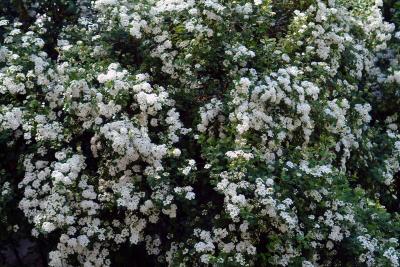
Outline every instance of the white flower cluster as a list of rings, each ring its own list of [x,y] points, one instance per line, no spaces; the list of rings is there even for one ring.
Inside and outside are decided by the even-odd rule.
[[[240,0],[236,1],[206,0],[161,0],[141,1],[119,0],[79,1],[80,8],[74,23],[64,23],[54,39],[48,40],[50,18],[33,10],[37,21],[29,26],[0,18],[0,88],[0,147],[11,151],[0,151],[0,161],[9,153],[20,157],[12,164],[0,162],[0,175],[10,170],[23,170],[23,177],[4,182],[1,177],[1,202],[14,188],[20,189],[19,207],[32,226],[32,235],[36,238],[55,240],[49,255],[49,266],[115,266],[122,247],[144,248],[153,265],[184,266],[351,266],[399,266],[400,252],[398,237],[398,182],[400,169],[399,56],[394,25],[385,21],[379,1],[341,1],[337,0],[285,1]]]

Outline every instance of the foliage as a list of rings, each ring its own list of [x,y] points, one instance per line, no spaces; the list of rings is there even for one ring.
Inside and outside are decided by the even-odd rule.
[[[399,131],[400,79],[400,2],[396,0],[379,1],[305,0],[198,0],[152,0],[40,1],[3,0],[0,9],[0,244],[5,249],[19,239],[28,239],[39,244],[50,266],[347,266],[399,266],[400,248],[400,135]]]

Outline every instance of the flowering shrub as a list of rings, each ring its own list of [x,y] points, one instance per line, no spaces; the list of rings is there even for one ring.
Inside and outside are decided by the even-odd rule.
[[[32,1],[13,1],[1,8],[0,33],[0,186],[1,243],[15,233],[29,232],[34,239],[48,244],[47,260],[50,266],[117,266],[129,263],[129,251],[134,251],[151,266],[400,266],[400,204],[400,64],[400,2],[327,0],[276,1],[268,0],[160,0]]]

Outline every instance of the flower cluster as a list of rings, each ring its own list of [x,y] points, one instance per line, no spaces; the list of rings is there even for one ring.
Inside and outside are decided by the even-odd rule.
[[[46,1],[26,1],[20,3],[19,10],[3,9],[10,14],[0,18],[0,214],[5,217],[15,194],[14,208],[21,210],[32,237],[49,243],[49,266],[114,266],[121,264],[126,250],[143,254],[151,266],[393,266],[400,266],[400,211],[399,207],[400,157],[400,65],[399,26],[384,18],[382,1],[363,0],[359,1],[325,0],[294,1],[246,0],[162,0],[140,1],[127,0],[63,1],[57,3],[62,19],[50,12]],[[8,230],[18,232],[19,226],[9,224]]]

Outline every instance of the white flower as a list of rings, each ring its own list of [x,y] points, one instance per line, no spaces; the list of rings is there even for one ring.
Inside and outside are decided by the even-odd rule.
[[[193,192],[187,192],[185,196],[186,199],[191,200],[195,199],[195,193]]]
[[[174,158],[175,157],[179,157],[181,154],[181,150],[177,148],[175,148],[172,153],[173,153]]]
[[[87,236],[85,235],[81,235],[77,237],[78,242],[81,246],[86,247],[90,242]]]
[[[45,232],[49,233],[55,230],[56,228],[56,227],[53,223],[49,222],[45,222],[42,224],[42,228]]]

